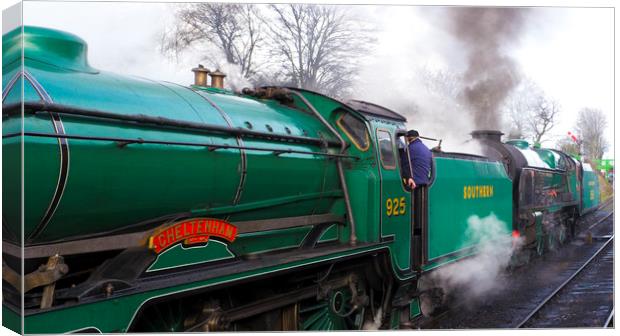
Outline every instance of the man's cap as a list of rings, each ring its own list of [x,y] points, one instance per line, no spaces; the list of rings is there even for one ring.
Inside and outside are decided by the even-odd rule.
[[[418,131],[416,130],[409,130],[406,134],[407,137],[418,137],[419,135]]]

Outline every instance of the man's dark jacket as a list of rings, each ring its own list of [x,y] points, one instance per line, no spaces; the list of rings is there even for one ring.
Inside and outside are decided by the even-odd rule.
[[[409,144],[408,148],[411,160],[413,164],[413,178],[416,185],[428,185],[431,166],[432,155],[430,150],[426,147],[422,141],[418,138]],[[408,159],[405,152],[402,159],[401,157],[402,168],[404,177],[407,179],[411,177],[411,172]]]

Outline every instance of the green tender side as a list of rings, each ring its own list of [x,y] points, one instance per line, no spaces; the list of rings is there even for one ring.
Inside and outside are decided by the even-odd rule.
[[[342,198],[335,162],[326,156],[288,153],[277,155],[269,151],[226,149],[210,151],[205,147],[153,144],[130,144],[122,147],[115,141],[68,139],[68,167],[62,168],[60,156],[61,147],[57,139],[26,135],[24,139],[25,201],[24,235],[28,244],[41,243],[114,232],[143,221],[170,214],[192,211],[198,216],[225,218],[232,222],[330,213],[334,208],[344,214],[338,205]],[[25,27],[24,40],[25,71],[42,87],[53,103],[126,115],[140,115],[235,128],[251,128],[255,131],[334,140],[328,129],[310,113],[286,107],[272,100],[261,100],[235,95],[224,90],[185,87],[174,84],[112,74],[92,68],[86,60],[87,45],[79,37],[60,31],[35,27]],[[60,115],[66,135],[93,136],[238,146],[239,140],[233,136],[108,121],[99,119]],[[5,226],[11,233],[20,231],[19,208],[10,195],[17,195],[20,180],[6,162],[19,162],[20,137],[3,139],[4,165]],[[18,29],[3,36],[3,84],[18,72],[21,49],[18,42],[22,36]],[[316,145],[293,143],[244,138],[242,146],[318,152],[326,150]],[[27,114],[23,120],[25,132],[56,133],[49,113]],[[59,188],[59,177],[63,168],[67,173],[67,178],[58,203],[46,225],[41,225]],[[21,121],[19,115],[3,119],[3,135],[19,132]],[[41,96],[25,81],[25,101],[41,101]],[[22,87],[16,84],[4,104],[15,102]],[[256,251],[261,247],[248,247],[241,249]],[[238,242],[252,240],[250,234]],[[211,102],[224,112],[224,117]],[[277,243],[270,248],[283,248]]]
[[[571,194],[574,201],[579,202],[582,192],[581,188],[581,184],[578,177],[578,163],[574,158],[569,158],[572,162],[575,169],[570,170],[568,174],[568,183]]]
[[[591,168],[589,164],[583,164],[583,179],[582,212],[587,212],[592,210],[600,204],[600,191],[598,179],[597,175]]]
[[[437,157],[435,161],[436,167],[436,178],[429,190],[428,256],[429,264],[425,267],[429,269],[438,266],[443,262],[453,260],[456,252],[465,252],[477,243],[472,237],[468,229],[468,220],[492,218],[488,216],[494,216],[498,219],[496,223],[498,231],[505,235],[510,235],[512,226],[512,184],[501,163],[495,162]]]

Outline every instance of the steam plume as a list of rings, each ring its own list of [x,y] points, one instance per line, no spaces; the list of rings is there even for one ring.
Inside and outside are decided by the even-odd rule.
[[[460,95],[472,112],[476,127],[488,129],[499,129],[501,125],[500,105],[510,92],[520,81],[520,76],[516,62],[507,55],[505,48],[514,42],[519,36],[523,27],[527,13],[527,9],[495,8],[448,8],[447,12],[448,22],[448,30],[455,38],[461,42],[466,59],[467,68],[463,77],[463,86]]]
[[[474,247],[475,256],[447,265],[421,279],[420,289],[425,290],[436,288],[440,288],[444,299],[450,295],[457,295],[459,300],[464,302],[473,303],[503,289],[502,272],[510,263],[513,253],[522,246],[522,239],[512,238],[507,224],[497,218],[492,212],[489,216],[481,218],[475,215],[468,217],[468,226],[462,246],[463,248]],[[431,313],[434,307],[429,306],[429,301],[423,297],[422,303],[425,314]]]

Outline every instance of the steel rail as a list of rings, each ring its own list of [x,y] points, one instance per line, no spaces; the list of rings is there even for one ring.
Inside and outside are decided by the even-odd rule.
[[[608,328],[612,322],[613,318],[614,318],[615,308],[612,308],[612,309],[609,316],[606,321],[604,325],[604,328]]]
[[[587,267],[614,239],[613,234],[585,263],[566,280],[559,286],[548,296],[533,310],[514,328],[523,328],[524,325],[531,320],[534,316],[540,312],[542,308],[558,294],[561,290],[565,288],[567,284],[571,282],[575,277],[581,273],[581,271]]]
[[[613,215],[613,212],[610,213],[601,219],[596,222],[586,229],[586,230],[590,230],[604,221],[609,218],[609,217]]]

